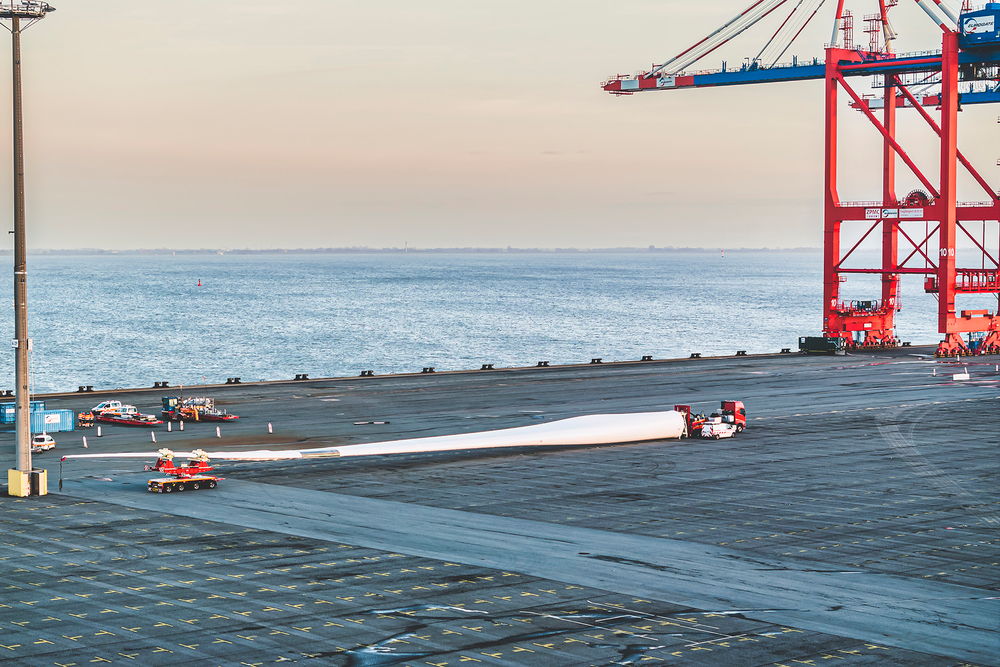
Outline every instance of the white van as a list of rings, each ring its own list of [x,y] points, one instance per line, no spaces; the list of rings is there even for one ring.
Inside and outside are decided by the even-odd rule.
[[[716,439],[734,437],[737,431],[737,427],[732,423],[728,423],[718,416],[714,416],[709,418],[702,428],[701,433],[701,437]]]
[[[99,404],[92,409],[92,412],[96,415],[106,412],[122,412],[122,409],[125,407],[121,401],[117,400],[108,400],[110,401],[105,401]]]
[[[98,403],[91,412],[95,415],[98,415],[104,412],[113,412],[122,415],[133,415],[139,412],[134,405],[126,405],[120,401],[105,401],[102,403]]]

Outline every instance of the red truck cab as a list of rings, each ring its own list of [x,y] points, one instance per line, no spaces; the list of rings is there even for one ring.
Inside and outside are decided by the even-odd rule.
[[[732,422],[736,425],[738,430],[741,431],[745,429],[747,425],[746,409],[742,401],[730,400],[724,400],[721,405],[722,415],[725,421],[729,421],[730,416],[732,418]]]

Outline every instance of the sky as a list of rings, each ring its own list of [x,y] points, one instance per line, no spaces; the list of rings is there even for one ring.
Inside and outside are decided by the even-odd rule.
[[[504,2],[381,0],[100,1],[51,0],[58,9],[24,36],[29,247],[46,249],[388,247],[610,247],[614,246],[793,247],[821,245],[823,84],[808,82],[645,94],[618,98],[600,91],[600,82],[616,72],[634,73],[685,48],[733,16],[748,0],[508,0]],[[881,145],[859,114],[844,113],[843,199],[878,199]],[[963,111],[960,141],[970,158],[996,180],[1000,146],[995,108],[979,107]],[[900,51],[938,48],[940,32],[911,2],[895,9]],[[833,12],[831,1],[788,55],[822,56]],[[909,113],[900,124],[917,160],[934,172],[933,140]],[[703,63],[706,68],[754,54],[768,34],[759,27]],[[0,77],[0,126],[9,124],[9,90]],[[871,12],[872,0],[848,0],[857,15]],[[10,167],[0,168],[0,185],[10,182]],[[9,55],[0,54],[0,71],[9,72]],[[3,191],[0,206],[10,211],[10,194]],[[983,198],[965,182],[966,198]]]

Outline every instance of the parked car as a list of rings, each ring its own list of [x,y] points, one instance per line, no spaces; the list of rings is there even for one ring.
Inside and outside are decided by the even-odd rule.
[[[55,448],[56,444],[55,440],[49,434],[40,434],[34,436],[31,442],[31,449],[32,453],[41,453]]]

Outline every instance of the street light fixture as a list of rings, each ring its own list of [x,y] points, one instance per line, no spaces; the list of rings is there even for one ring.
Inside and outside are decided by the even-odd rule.
[[[14,0],[0,3],[0,20],[10,22],[1,24],[12,34],[13,94],[14,238],[14,287],[15,337],[12,342],[15,352],[15,391],[17,468],[8,471],[8,494],[14,496],[46,495],[47,491],[47,471],[33,469],[31,458],[29,359],[31,342],[28,336],[27,307],[27,277],[25,227],[25,204],[21,67],[21,51],[20,40],[22,32],[55,9],[47,3],[35,0]]]
[[[0,18],[7,19],[30,19],[37,20],[45,17],[48,12],[55,11],[55,8],[50,5],[46,2],[35,0],[13,0],[15,1],[0,2]]]

